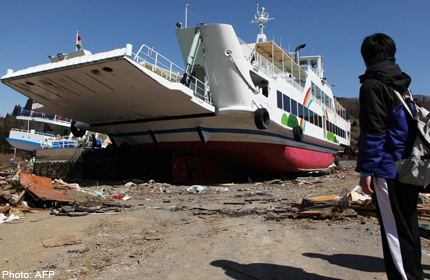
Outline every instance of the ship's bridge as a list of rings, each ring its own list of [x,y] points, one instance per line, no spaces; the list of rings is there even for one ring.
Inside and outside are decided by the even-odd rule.
[[[324,57],[319,55],[317,56],[306,56],[300,57],[300,66],[304,68],[312,71],[317,74],[318,77],[322,79],[324,77],[323,62]]]

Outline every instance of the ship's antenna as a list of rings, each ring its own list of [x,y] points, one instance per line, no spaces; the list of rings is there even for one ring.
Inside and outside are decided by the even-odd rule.
[[[266,12],[264,12],[265,8],[263,6],[260,12],[258,9],[259,4],[258,2],[256,3],[257,11],[254,17],[254,20],[251,21],[251,23],[258,23],[260,28],[260,32],[257,37],[257,43],[260,42],[266,42],[267,40],[266,36],[263,31],[265,26],[263,25],[267,22],[274,19],[275,18],[269,18],[269,14]]]
[[[191,4],[186,4],[185,15],[185,28],[187,28],[187,14],[188,6]]]

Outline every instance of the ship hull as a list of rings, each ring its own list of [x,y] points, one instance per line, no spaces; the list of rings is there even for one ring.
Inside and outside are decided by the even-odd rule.
[[[13,147],[23,152],[30,154],[35,151],[41,149],[40,143],[36,142],[29,141],[17,139],[10,138],[6,138],[6,139],[12,147]]]
[[[203,155],[228,170],[235,170],[231,173],[243,174],[246,173],[260,175],[297,173],[313,171],[326,169],[333,161],[335,155],[326,153],[281,145],[253,142],[229,142],[217,141],[204,144],[200,142],[186,142],[164,143],[158,145],[150,144],[143,144],[138,146],[141,148],[155,150],[167,150],[175,152],[180,152],[188,154],[192,154],[198,159],[199,155]]]

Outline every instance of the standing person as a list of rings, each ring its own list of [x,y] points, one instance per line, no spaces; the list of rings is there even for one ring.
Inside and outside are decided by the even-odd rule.
[[[382,33],[376,33],[365,38],[361,47],[361,53],[367,68],[364,75],[359,77],[362,84],[360,91],[360,127],[359,154],[357,160],[357,171],[361,172],[360,184],[364,193],[372,195],[381,229],[381,233],[385,266],[388,279],[423,279],[423,272],[421,264],[421,247],[417,214],[417,207],[419,188],[413,185],[403,184],[398,181],[398,177],[393,158],[400,159],[408,157],[411,151],[416,131],[415,126],[401,102],[392,90],[396,90],[402,94],[408,93],[408,88],[411,82],[411,78],[401,70],[395,62],[396,47],[392,38]]]

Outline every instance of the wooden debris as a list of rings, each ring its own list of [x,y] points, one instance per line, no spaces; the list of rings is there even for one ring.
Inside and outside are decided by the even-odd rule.
[[[45,217],[33,220],[29,221],[32,222],[37,222],[48,219],[54,217],[54,215],[49,215],[51,216],[45,216]]]
[[[110,260],[110,261],[104,264],[93,265],[93,268],[97,269],[101,269],[114,264],[118,264],[122,261],[118,260]]]
[[[155,236],[156,237],[144,237],[144,240],[150,241],[161,240],[162,238],[163,237],[159,237]]]
[[[26,217],[23,211],[22,211],[18,209],[14,209],[12,208],[9,213],[12,214],[13,214],[18,217],[20,218],[18,219],[26,219]]]
[[[418,204],[417,207],[417,211],[420,213],[426,212],[430,212],[430,204]]]
[[[57,185],[53,185],[54,188],[59,189],[80,189],[79,184],[73,183],[71,184],[67,183],[60,179],[55,179],[54,182],[58,183]]]
[[[204,219],[215,218],[219,218],[222,216],[219,214],[214,214],[210,215],[198,215],[198,217]]]
[[[60,236],[51,237],[47,238],[43,238],[41,239],[43,244],[46,248],[54,247],[58,247],[68,245],[72,245],[81,244],[82,240],[77,238],[75,235],[62,235]]]
[[[15,206],[20,205],[23,198],[25,194],[25,190],[22,190],[19,195],[15,200],[11,201],[10,202],[11,205]]]
[[[327,195],[325,196],[321,196],[310,198],[310,201],[330,201],[339,199],[339,195]]]
[[[11,208],[11,206],[2,206],[4,207],[0,207],[0,214],[3,213],[4,213],[10,210]]]
[[[9,184],[2,188],[3,190],[4,191],[8,190],[13,188],[13,185]]]

